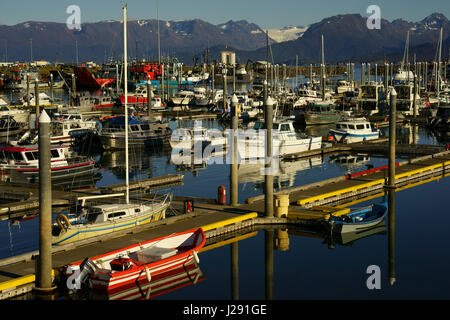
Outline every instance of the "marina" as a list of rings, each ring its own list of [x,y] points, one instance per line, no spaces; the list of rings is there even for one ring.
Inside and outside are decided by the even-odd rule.
[[[435,60],[420,56],[410,62],[408,30],[403,61],[385,55],[383,61],[365,56],[351,62],[340,62],[328,58],[328,38],[315,36],[320,57],[312,62],[295,59],[281,61],[269,31],[260,31],[264,59],[242,63],[243,51],[221,46],[213,60],[207,47],[199,64],[195,56],[192,63],[160,53],[151,59],[138,56],[138,41],[127,28],[135,28],[136,21],[127,16],[128,5],[122,4],[120,12],[119,56],[99,64],[87,61],[72,63],[6,63],[0,69],[0,300],[212,300],[408,299],[448,299],[448,277],[439,278],[449,267],[445,246],[448,241],[448,199],[450,166],[448,57],[443,57],[444,27],[440,27]],[[379,266],[383,291],[369,289],[369,266]],[[414,277],[416,273],[429,274],[429,279]],[[136,57],[128,56],[134,44]]]

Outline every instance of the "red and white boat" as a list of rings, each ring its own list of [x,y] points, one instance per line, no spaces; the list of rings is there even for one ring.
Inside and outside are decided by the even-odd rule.
[[[80,261],[71,265],[70,270],[80,269],[80,280],[83,284],[90,280],[90,285],[94,290],[105,291],[109,294],[122,290],[126,287],[148,284],[153,280],[164,277],[164,274],[175,268],[181,267],[191,262],[199,263],[198,252],[205,244],[205,236],[202,228],[198,228],[161,237],[140,243]]]
[[[39,177],[39,151],[37,145],[33,146],[0,146],[0,168],[2,172],[15,171],[23,174],[30,179],[35,179]],[[92,175],[95,170],[95,162],[92,158],[86,157],[74,157],[66,158],[65,153],[65,148],[61,147],[53,147],[51,150],[51,171],[52,181],[60,179],[69,179],[87,175]]]
[[[127,96],[127,103],[130,104],[146,104],[147,102],[147,87],[145,86],[141,86],[136,89],[135,93],[129,94]],[[152,108],[153,110],[157,110],[164,109],[164,104],[163,104],[160,96],[153,95],[155,96],[152,99]],[[125,101],[125,97],[124,95],[120,95],[120,98],[122,105]]]

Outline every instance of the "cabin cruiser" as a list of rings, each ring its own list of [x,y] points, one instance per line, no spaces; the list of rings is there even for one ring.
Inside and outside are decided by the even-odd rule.
[[[319,103],[311,103],[306,106],[303,113],[303,118],[306,125],[318,125],[329,124],[337,122],[341,117],[341,112],[337,111],[334,104],[325,102]]]
[[[23,130],[24,124],[16,121],[15,120],[12,116],[7,115],[5,116],[0,117],[0,142],[9,142],[13,139]]]
[[[162,144],[171,137],[172,131],[169,127],[168,122],[154,121],[141,121],[133,116],[129,116],[128,129],[128,146],[142,146],[158,144]],[[121,149],[125,148],[125,116],[118,116],[108,119],[102,127],[102,128],[98,130],[97,135],[104,149]]]
[[[336,127],[334,129],[330,129],[330,135],[334,138],[336,142],[341,143],[347,143],[360,142],[368,140],[378,139],[380,136],[380,130],[377,128],[372,128],[371,124],[366,118],[362,117],[356,118],[345,118],[336,123]]]
[[[360,87],[359,94],[357,98],[357,108],[359,112],[365,115],[369,116],[378,113],[383,110],[386,104],[386,100],[387,98],[385,92],[384,86],[379,84],[368,84]]]
[[[202,148],[208,145],[226,147],[226,139],[221,131],[217,129],[208,129],[204,127],[200,126],[196,123],[193,127],[187,128],[178,128],[174,130],[172,135],[169,141],[172,148],[175,149],[192,149],[195,143],[200,143],[202,146]]]
[[[39,178],[39,152],[38,145],[34,145],[30,146],[6,146],[0,147],[0,169],[14,171],[23,174],[29,182]],[[51,153],[51,173],[52,181],[63,179],[70,179],[86,175],[92,175],[95,170],[95,161],[91,158],[78,156],[66,157],[66,148],[60,147],[52,147],[50,151]]]
[[[194,101],[195,96],[193,91],[186,90],[182,90],[178,92],[175,95],[169,99],[175,106],[187,106],[192,103],[193,99]]]
[[[318,136],[308,136],[308,135],[296,132],[293,126],[293,122],[289,120],[273,121],[273,155],[276,156],[281,157],[306,151],[320,149],[322,145],[322,137]],[[244,159],[262,159],[266,158],[266,152],[265,148],[266,144],[266,136],[265,123],[262,121],[256,121],[252,129],[239,133],[238,142],[238,149],[240,157]]]
[[[28,122],[29,118],[29,111],[22,108],[16,107],[12,107],[7,104],[3,104],[1,97],[0,99],[0,117],[10,116],[13,117],[16,122]]]
[[[342,94],[345,92],[354,90],[354,85],[352,82],[344,80],[338,80],[336,86],[336,93],[338,94]]]
[[[413,84],[410,83],[406,84],[394,85],[395,90],[397,93],[397,101],[396,106],[397,112],[400,112],[405,115],[413,115],[414,111],[414,88]],[[421,99],[420,95],[416,92],[416,106],[418,111],[420,104],[421,106]],[[388,95],[388,99],[391,97]]]

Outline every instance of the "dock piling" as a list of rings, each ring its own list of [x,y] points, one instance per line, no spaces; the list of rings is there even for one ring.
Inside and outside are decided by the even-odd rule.
[[[230,203],[233,207],[238,205],[238,163],[237,165],[238,159],[237,141],[238,135],[238,115],[237,111],[238,105],[238,101],[237,97],[234,93],[231,102],[231,125],[233,141],[232,142],[232,157],[230,177]]]
[[[51,178],[50,161],[51,157],[50,152],[50,128],[51,122],[50,118],[44,110],[42,114],[39,118],[39,253],[36,283],[36,290],[42,293],[51,292],[56,288],[52,286],[52,236],[51,232],[52,206],[52,195]]]
[[[273,151],[272,147],[273,139],[272,135],[273,119],[273,107],[274,103],[271,97],[269,95],[265,103],[265,116],[266,138],[266,146],[265,179],[265,213],[266,217],[273,217],[273,210],[274,212],[273,203],[273,180],[272,165]]]

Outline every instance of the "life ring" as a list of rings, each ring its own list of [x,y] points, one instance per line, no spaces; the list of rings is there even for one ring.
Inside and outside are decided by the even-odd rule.
[[[56,217],[56,222],[61,229],[62,230],[66,231],[71,225],[71,224],[69,220],[66,215],[62,214],[61,214]],[[65,224],[65,226],[61,221],[61,219],[63,219]]]

